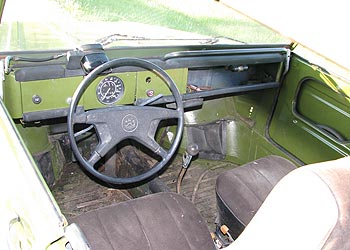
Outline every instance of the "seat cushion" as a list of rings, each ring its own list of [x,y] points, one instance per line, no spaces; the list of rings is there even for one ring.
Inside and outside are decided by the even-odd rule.
[[[284,158],[277,156],[269,156],[254,161],[228,171],[222,174],[217,178],[216,187],[216,191],[218,207],[219,222],[228,226],[231,230],[231,234],[236,239],[250,221],[260,207],[267,196],[280,179],[296,168],[294,164]]]
[[[192,203],[183,197],[174,193],[159,193],[139,198],[100,209],[73,218],[72,221],[78,225],[85,235],[92,248],[102,250],[130,249],[134,250],[138,249],[143,250],[150,249],[154,250],[167,249],[215,249],[208,229],[206,224]]]
[[[263,249],[276,250],[305,250],[341,250],[350,249],[350,175],[350,157],[345,157],[340,159],[303,166],[293,171],[283,178],[274,188],[268,196],[257,213],[243,232],[233,244],[227,249],[238,250]]]

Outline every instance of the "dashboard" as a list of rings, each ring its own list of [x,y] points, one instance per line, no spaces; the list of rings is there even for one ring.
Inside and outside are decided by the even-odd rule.
[[[180,50],[176,47],[173,52],[151,56],[142,56],[165,70],[175,82],[181,94],[186,106],[196,105],[199,101],[209,98],[241,94],[246,92],[278,87],[281,77],[287,68],[288,50],[280,47],[273,48],[248,48],[209,50]],[[24,122],[31,122],[62,117],[66,116],[72,95],[79,84],[88,72],[78,63],[74,64],[75,57],[66,57],[60,61],[40,63],[30,62],[26,63],[14,62],[8,66],[10,70],[3,83],[3,99],[13,119],[20,119]],[[173,103],[168,86],[153,72],[131,66],[127,66],[110,70],[97,78],[86,90],[78,106],[86,110],[116,105],[137,105],[150,98],[158,97],[154,104]],[[105,51],[106,58],[117,58],[112,51]],[[83,50],[79,56],[85,55]]]

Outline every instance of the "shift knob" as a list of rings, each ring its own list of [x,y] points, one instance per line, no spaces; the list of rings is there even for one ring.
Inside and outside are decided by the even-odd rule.
[[[191,156],[194,156],[198,154],[199,152],[199,148],[198,144],[194,143],[189,144],[186,148],[186,152]]]

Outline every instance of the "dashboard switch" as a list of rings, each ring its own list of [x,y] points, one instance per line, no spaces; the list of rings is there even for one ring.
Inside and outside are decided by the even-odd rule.
[[[155,93],[155,91],[153,90],[148,90],[147,89],[146,94],[148,97],[153,97]]]

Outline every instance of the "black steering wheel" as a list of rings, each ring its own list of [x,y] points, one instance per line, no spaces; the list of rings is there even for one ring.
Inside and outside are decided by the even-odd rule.
[[[109,61],[99,66],[87,75],[77,88],[72,98],[68,113],[68,133],[72,149],[79,163],[90,173],[104,182],[112,184],[131,184],[140,182],[149,178],[165,167],[168,162],[172,157],[180,143],[184,125],[183,124],[184,117],[182,99],[180,94],[174,82],[168,74],[158,66],[146,60],[134,58],[122,58]],[[175,100],[176,105],[176,109],[151,106],[121,105],[117,106],[113,106],[85,111],[78,111],[77,106],[83,94],[90,84],[99,76],[103,73],[109,70],[125,66],[134,66],[148,70],[157,75],[169,88]],[[145,172],[139,175],[131,177],[117,177],[106,175],[94,168],[95,164],[120,142],[126,139],[131,139],[138,142],[159,156],[162,159],[151,168]],[[86,124],[91,125],[95,128],[98,139],[98,144],[91,154],[89,160],[83,157],[78,148],[74,132],[74,124]],[[158,144],[155,139],[155,135],[160,121],[177,118],[177,125],[176,134],[172,141],[169,150],[165,149]]]

